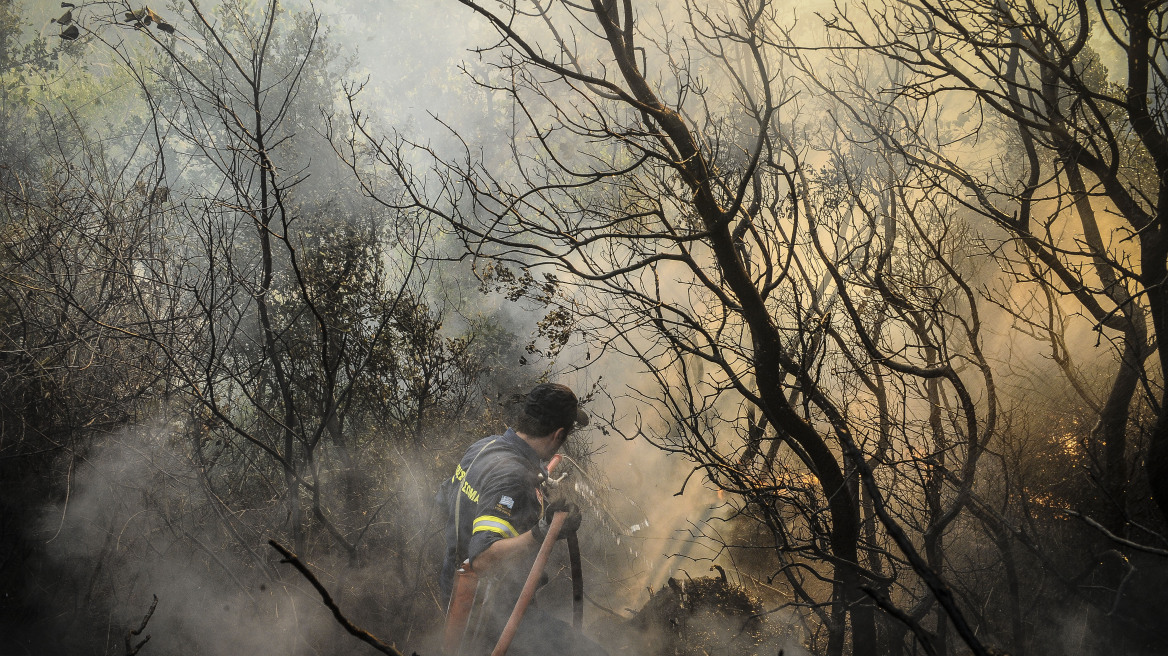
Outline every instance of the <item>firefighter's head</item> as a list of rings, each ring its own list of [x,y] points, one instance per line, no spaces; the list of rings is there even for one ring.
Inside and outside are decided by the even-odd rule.
[[[588,416],[580,409],[578,400],[574,393],[566,386],[553,383],[543,383],[534,388],[524,396],[516,413],[514,430],[519,433],[532,438],[553,438],[556,442],[555,451],[560,447],[574,428],[588,424]]]

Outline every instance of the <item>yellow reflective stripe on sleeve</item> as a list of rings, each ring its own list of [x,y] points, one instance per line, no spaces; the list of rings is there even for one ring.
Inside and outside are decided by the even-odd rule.
[[[501,518],[493,516],[480,516],[474,520],[472,527],[472,534],[485,531],[493,532],[506,537],[515,537],[519,534],[510,523]]]

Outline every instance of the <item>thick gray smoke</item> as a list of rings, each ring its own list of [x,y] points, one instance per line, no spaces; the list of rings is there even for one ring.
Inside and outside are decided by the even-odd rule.
[[[338,628],[311,591],[286,565],[280,565],[259,536],[247,545],[230,543],[191,462],[185,457],[174,426],[161,425],[119,433],[76,460],[68,499],[45,510],[37,538],[43,539],[47,567],[58,572],[60,584],[43,591],[42,605],[57,611],[44,628],[46,645],[78,653],[121,653],[128,629],[137,628],[156,594],[159,603],[142,636],[132,639],[136,645],[148,634],[151,640],[143,653],[238,654],[314,654],[339,638]],[[97,649],[104,634],[104,648]]]

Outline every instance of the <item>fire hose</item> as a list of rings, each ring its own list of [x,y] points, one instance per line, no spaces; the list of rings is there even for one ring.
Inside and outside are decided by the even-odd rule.
[[[573,590],[573,626],[578,631],[582,630],[583,622],[583,586],[581,560],[577,535],[573,532],[565,536],[569,553]],[[557,468],[564,456],[560,454],[554,454],[547,467],[549,475]],[[565,476],[561,474],[560,479]]]
[[[582,631],[583,619],[583,586],[581,560],[578,541],[576,533],[572,532],[567,535],[566,540],[568,548],[573,590],[573,626],[578,631]]]
[[[454,656],[459,653],[475,598],[478,582],[478,575],[472,569],[469,560],[456,571],[453,589],[448,611],[443,641],[443,653],[449,656]]]
[[[503,630],[491,656],[504,656],[514,638],[524,614],[531,601],[538,586],[552,547],[567,517],[567,513],[562,511],[555,513],[546,535],[514,609]]]

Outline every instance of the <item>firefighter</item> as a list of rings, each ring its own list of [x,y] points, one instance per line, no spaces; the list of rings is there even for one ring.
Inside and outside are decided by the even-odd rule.
[[[457,568],[466,560],[480,577],[479,598],[483,600],[479,617],[472,618],[478,643],[463,654],[488,653],[499,636],[521,592],[525,580],[555,511],[569,512],[559,537],[577,530],[582,518],[574,504],[559,502],[545,503],[543,485],[549,475],[544,464],[562,447],[574,429],[589,422],[572,390],[563,385],[547,383],[538,385],[518,401],[512,426],[502,434],[483,438],[469,448],[450,479],[444,482],[438,499],[448,511],[446,527],[446,553],[440,577],[441,598],[449,601]],[[605,655],[604,650],[575,631],[571,626],[545,613],[533,604],[527,611],[507,654],[522,656],[554,654]]]

